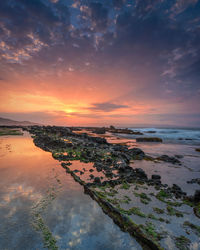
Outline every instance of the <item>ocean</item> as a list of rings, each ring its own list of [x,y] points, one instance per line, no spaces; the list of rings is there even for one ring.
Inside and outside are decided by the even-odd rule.
[[[130,127],[131,130],[136,131],[142,132],[145,135],[128,135],[129,138],[146,137],[158,137],[162,139],[163,139],[163,143],[168,143],[183,144],[196,145],[200,145],[200,129],[190,128],[156,128],[152,127],[140,128],[135,128],[137,127],[132,128]]]

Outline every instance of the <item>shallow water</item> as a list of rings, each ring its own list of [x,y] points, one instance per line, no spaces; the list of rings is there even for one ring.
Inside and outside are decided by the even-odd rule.
[[[123,188],[123,185],[118,185],[114,187],[114,191],[115,190],[113,199],[114,199],[118,202],[117,206],[113,204],[114,207],[120,206],[123,209],[128,210],[134,207],[138,209],[143,215],[138,215],[133,213],[128,216],[137,224],[140,225],[146,225],[151,222],[157,233],[160,233],[163,237],[160,242],[162,249],[177,249],[175,237],[185,236],[190,242],[190,244],[187,248],[183,246],[179,249],[187,249],[196,250],[200,249],[200,242],[199,233],[194,231],[184,225],[186,222],[190,222],[194,225],[199,225],[199,219],[195,216],[191,207],[183,204],[180,207],[172,208],[182,215],[178,216],[167,211],[170,206],[156,198],[156,195],[159,191],[152,186],[150,187],[145,184],[133,183],[126,189]],[[137,194],[145,193],[148,198],[148,202],[145,204]],[[157,213],[154,209],[156,208],[162,209],[162,213]],[[105,190],[109,193],[109,187]],[[102,190],[97,188],[97,191],[102,191]],[[128,197],[128,202],[126,201]]]
[[[161,175],[161,180],[163,184],[171,185],[176,184],[180,186],[188,195],[194,194],[195,190],[200,189],[200,185],[193,183],[194,184],[189,184],[186,182],[192,180],[190,179],[200,178],[200,153],[195,150],[198,146],[192,140],[189,144],[184,142],[175,140],[171,141],[165,141],[161,143],[149,142],[136,142],[136,140],[131,138],[135,136],[129,135],[118,134],[117,136],[115,135],[111,138],[107,139],[108,142],[113,143],[123,143],[130,147],[137,147],[141,149],[148,155],[154,157],[158,157],[162,155],[175,156],[179,156],[182,158],[179,158],[181,165],[178,165],[165,162],[155,162],[143,160],[136,160],[130,165],[134,168],[142,168],[150,179],[152,174],[157,174]],[[150,131],[153,129],[147,129],[146,127],[145,131]],[[156,136],[155,134],[149,135],[152,136]]]
[[[70,175],[66,174],[64,169],[60,165],[60,163],[52,158],[51,154],[35,147],[29,135],[26,132],[24,136],[8,136],[0,138],[0,235],[0,249],[44,249],[42,238],[40,232],[35,231],[32,225],[33,221],[33,207],[41,201],[44,201],[48,195],[49,190],[53,190],[56,195],[55,199],[49,201],[46,208],[41,213],[43,219],[45,223],[49,228],[57,242],[58,249],[141,249],[140,245],[128,234],[121,231],[108,216],[104,214],[96,202],[92,200],[89,196],[84,194],[83,189],[79,184],[74,181]]]
[[[195,190],[200,188],[199,184],[188,184],[187,181],[196,178],[200,178],[200,153],[195,151],[196,147],[191,145],[177,144],[150,143],[141,143],[143,144],[138,143],[137,146],[143,150],[147,154],[151,156],[156,157],[160,155],[166,154],[170,156],[180,155],[183,157],[179,159],[181,161],[181,165],[177,165],[169,163],[164,162],[156,163],[149,161],[135,161],[132,167],[138,167],[143,168],[150,178],[152,174],[157,174],[161,175],[162,182],[170,185],[175,184],[179,185],[188,195],[194,194]]]

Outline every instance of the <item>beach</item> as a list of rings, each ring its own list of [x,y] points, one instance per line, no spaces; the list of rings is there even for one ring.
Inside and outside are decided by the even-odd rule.
[[[191,140],[168,139],[172,133],[159,134],[160,142],[155,142],[154,137],[159,135],[148,129],[146,135],[143,129],[116,130],[108,128],[103,130],[98,128],[73,128],[50,126],[22,127],[23,134],[1,136],[1,155],[2,189],[1,216],[3,222],[1,226],[0,242],[5,248],[14,244],[23,249],[23,241],[38,248],[43,246],[50,249],[94,249],[102,249],[103,245],[107,249],[161,249],[199,249],[199,203],[198,196],[200,171],[199,166],[200,153],[196,150],[198,146],[197,139],[192,145]],[[13,230],[18,230],[18,234],[10,244],[11,225]],[[147,142],[137,142],[139,136],[144,140],[148,137]],[[112,241],[111,237],[117,237],[118,241]],[[195,131],[195,140],[199,134]],[[154,142],[149,142],[150,138]]]

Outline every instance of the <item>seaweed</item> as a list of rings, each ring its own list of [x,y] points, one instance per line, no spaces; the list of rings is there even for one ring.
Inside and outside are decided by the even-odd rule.
[[[183,224],[184,227],[190,227],[188,228],[193,229],[191,230],[195,232],[195,234],[198,234],[196,235],[200,237],[200,226],[194,224],[188,221],[185,221]]]
[[[155,197],[159,200],[171,206],[180,206],[184,203],[175,201],[167,200],[172,198],[172,194],[167,192],[164,190],[160,190]]]
[[[18,129],[4,128],[0,128],[0,136],[13,135],[23,135],[23,133]]]
[[[164,209],[156,208],[158,207],[153,207],[154,212],[156,212],[158,214],[164,214],[165,213]]]
[[[57,250],[58,248],[56,244],[56,240],[52,234],[50,230],[45,224],[44,220],[43,220],[41,215],[38,213],[37,212],[34,216],[34,220],[33,225],[36,231],[40,231],[42,234],[44,245],[47,248],[53,250]]]
[[[130,186],[127,182],[123,182],[121,186],[119,187],[122,189],[128,190],[130,187]]]
[[[144,224],[146,225],[140,225],[140,227],[144,230],[145,234],[146,234],[155,241],[158,241],[162,239],[162,235],[156,231],[155,225],[151,222],[150,223],[149,221]]]
[[[149,204],[149,203],[151,200],[152,199],[148,197],[147,194],[143,193],[140,193],[134,192],[134,194],[136,197],[140,197],[140,201],[144,204],[147,204],[145,205]]]
[[[137,207],[133,207],[128,210],[124,209],[119,206],[116,207],[119,209],[121,213],[129,215],[133,215],[133,214],[138,216],[141,217],[146,218],[146,215],[139,210],[141,209]]]
[[[175,238],[175,244],[178,249],[183,250],[188,250],[190,249],[189,246],[191,242],[189,239],[182,235],[180,236]]]
[[[45,223],[41,215],[43,212],[47,207],[56,197],[61,187],[61,182],[57,176],[54,176],[58,186],[53,186],[48,189],[45,196],[35,204],[32,208],[32,213],[31,211],[32,217],[32,224],[36,231],[38,231],[42,234],[44,245],[47,248],[53,250],[57,250],[58,248],[56,244],[56,240],[55,238],[48,227]]]
[[[167,204],[167,209],[168,215],[172,216],[183,217],[183,213],[179,211],[168,205]]]

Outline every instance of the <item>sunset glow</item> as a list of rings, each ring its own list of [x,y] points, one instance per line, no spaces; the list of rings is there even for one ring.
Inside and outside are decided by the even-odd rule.
[[[146,5],[139,1],[118,0],[109,2],[105,1],[67,1],[63,0],[55,1],[45,0],[29,1],[12,1],[1,1],[0,6],[0,100],[0,116],[21,121],[27,120],[43,124],[68,125],[115,125],[119,126],[154,125],[198,126],[200,121],[200,90],[199,83],[200,77],[199,63],[200,59],[199,34],[200,17],[199,19],[200,1],[145,1]]]

